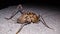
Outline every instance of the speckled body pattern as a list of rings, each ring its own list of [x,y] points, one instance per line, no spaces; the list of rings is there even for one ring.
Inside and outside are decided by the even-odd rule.
[[[34,23],[38,23],[39,19],[39,16],[35,14],[37,13],[29,12],[25,13],[25,11],[17,20],[18,23],[23,24],[28,22],[32,23],[30,22]]]

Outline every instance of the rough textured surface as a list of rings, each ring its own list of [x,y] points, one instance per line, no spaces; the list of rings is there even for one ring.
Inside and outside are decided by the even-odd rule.
[[[54,10],[49,9],[44,7],[42,8],[43,7],[39,8],[41,7],[38,8],[38,7],[24,6],[25,11],[26,9],[29,10],[33,10],[34,12],[38,12],[37,13],[42,15],[44,19],[48,26],[49,26],[55,29],[55,31],[48,28],[44,26],[41,22],[38,24],[30,24],[25,26],[21,31],[21,32],[18,33],[21,34],[59,34],[60,32],[60,12],[54,9]],[[17,11],[16,6],[8,6],[10,7],[0,10],[0,34],[16,34],[16,33],[19,29],[21,24],[16,23],[17,18],[22,14],[19,13],[10,20],[3,19],[6,17],[10,17],[14,11]]]

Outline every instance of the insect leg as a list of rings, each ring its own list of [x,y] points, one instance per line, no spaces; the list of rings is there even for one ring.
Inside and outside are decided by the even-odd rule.
[[[22,24],[20,29],[15,33],[18,34],[25,25],[23,24]]]
[[[23,8],[21,4],[20,3],[17,7],[17,8],[22,15],[24,13],[22,12],[23,10]]]
[[[15,11],[17,12],[13,12],[12,16],[9,18],[4,18],[8,20],[13,18],[19,11]]]
[[[10,18],[4,18],[8,20],[12,18],[19,12],[22,14],[23,13],[22,10],[22,5],[18,5],[17,7],[18,11],[15,12],[15,10]]]
[[[50,28],[46,23],[42,17],[41,14],[40,16],[42,20],[40,20],[47,28],[52,29],[54,28]]]
[[[25,23],[23,24],[22,24],[20,28],[16,33],[17,34],[21,31],[24,26],[29,24],[31,23]]]

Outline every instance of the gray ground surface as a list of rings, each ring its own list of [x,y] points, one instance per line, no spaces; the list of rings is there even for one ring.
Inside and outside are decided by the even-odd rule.
[[[33,7],[27,6],[29,7],[25,6],[24,5],[24,9],[27,10],[31,10],[38,13],[39,15],[40,13],[43,17],[48,26],[50,26],[50,27],[55,29],[56,30],[52,30],[44,26],[41,22],[38,24],[30,24],[24,27],[21,31],[21,32],[18,33],[21,34],[60,34],[60,12],[57,10],[56,9],[52,10],[48,8],[42,7],[44,8],[37,7]],[[22,14],[19,13],[10,20],[3,19],[6,17],[10,17],[14,11],[17,11],[16,6],[10,6],[7,8],[3,8],[5,9],[0,10],[0,34],[15,34],[18,30],[20,28],[21,24],[16,23],[16,19]],[[13,22],[13,20],[14,20],[14,21]]]

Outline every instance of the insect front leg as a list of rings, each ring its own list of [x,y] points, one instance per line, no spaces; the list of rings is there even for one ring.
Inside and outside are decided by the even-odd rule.
[[[21,27],[16,33],[17,34],[20,32],[25,25],[26,24],[22,24]]]
[[[23,27],[31,23],[32,22],[27,22],[23,24],[22,24],[20,28],[16,33],[17,34],[21,31]]]

